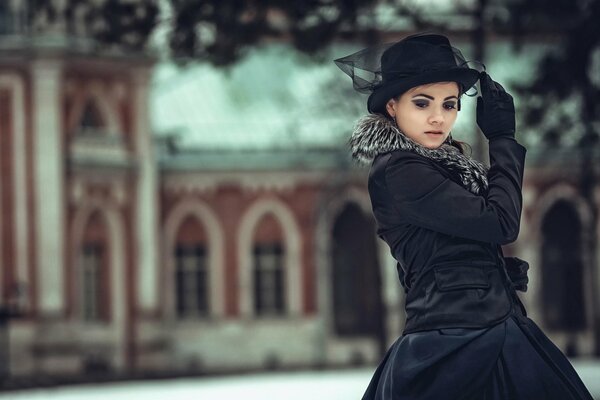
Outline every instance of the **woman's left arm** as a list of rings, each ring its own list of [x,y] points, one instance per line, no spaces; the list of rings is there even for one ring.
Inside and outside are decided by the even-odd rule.
[[[488,172],[489,189],[486,196],[475,195],[443,175],[425,157],[407,152],[397,152],[389,159],[385,169],[385,180],[387,189],[391,195],[393,205],[402,219],[411,224],[450,235],[492,243],[507,244],[516,240],[519,232],[522,203],[522,195],[521,190],[526,149],[516,141],[503,137],[490,140],[490,158],[491,166]]]

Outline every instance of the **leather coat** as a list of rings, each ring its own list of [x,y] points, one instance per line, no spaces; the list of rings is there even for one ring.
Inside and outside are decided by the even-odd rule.
[[[413,152],[399,149],[380,154],[374,158],[369,176],[368,187],[379,237],[389,245],[392,255],[398,262],[398,270],[401,281],[406,290],[406,324],[404,333],[450,327],[483,328],[502,321],[515,312],[525,313],[507,271],[507,259],[503,258],[501,246],[516,241],[519,233],[522,204],[522,183],[526,149],[513,138],[499,137],[489,141],[490,168],[487,175],[489,187],[485,196],[473,194],[458,183],[452,175],[436,162]]]

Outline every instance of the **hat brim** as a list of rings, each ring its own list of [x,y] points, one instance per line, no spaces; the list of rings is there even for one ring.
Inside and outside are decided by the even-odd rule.
[[[463,88],[460,90],[466,91],[476,83],[479,78],[480,72],[475,69],[460,67],[428,72],[393,83],[387,84],[376,90],[369,96],[367,103],[367,108],[370,113],[378,112],[385,113],[385,106],[388,100],[401,94],[414,87],[430,83],[452,81],[459,83]]]

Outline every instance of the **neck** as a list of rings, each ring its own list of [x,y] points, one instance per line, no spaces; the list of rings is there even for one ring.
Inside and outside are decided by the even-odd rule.
[[[349,140],[349,145],[354,159],[361,163],[367,164],[372,162],[374,158],[381,154],[397,150],[409,151],[429,159],[441,165],[448,171],[455,181],[477,195],[486,192],[488,186],[487,177],[487,167],[478,161],[462,154],[458,148],[446,143],[434,149],[430,149],[413,140],[402,133],[391,119],[379,114],[370,114],[360,119],[356,124],[353,132]]]

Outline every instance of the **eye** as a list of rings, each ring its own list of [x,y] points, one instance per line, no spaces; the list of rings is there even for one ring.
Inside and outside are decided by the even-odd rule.
[[[428,103],[429,102],[423,101],[416,101],[412,103],[414,103],[416,107],[420,108],[424,108],[427,107]]]
[[[445,102],[444,107],[449,110],[454,109],[456,109],[456,103],[452,102],[453,103],[446,103]]]

